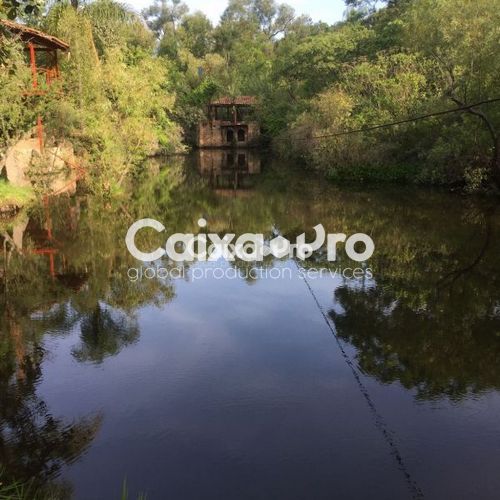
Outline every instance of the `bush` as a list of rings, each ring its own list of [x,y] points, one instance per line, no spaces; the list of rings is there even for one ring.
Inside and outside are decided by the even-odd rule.
[[[31,88],[31,72],[25,61],[22,45],[5,34],[0,26],[0,152],[4,152],[7,147],[35,124],[38,108],[31,102],[27,102],[26,97],[22,94]]]
[[[183,150],[181,129],[168,117],[175,104],[175,97],[169,90],[169,71],[162,59],[154,57],[148,50],[142,32],[138,41],[133,40],[130,30],[114,30],[111,47],[103,46],[104,37],[102,25],[90,16],[100,12],[98,7],[76,11],[69,6],[57,7],[55,12],[47,18],[48,28],[71,45],[71,57],[62,63],[64,97],[51,100],[47,105],[47,130],[55,140],[69,139],[87,170],[90,186],[97,191],[108,191],[120,186],[124,180],[147,156],[158,153],[169,153]],[[100,34],[100,57],[96,48],[94,38],[96,32]],[[117,36],[122,36],[122,43],[115,42]],[[124,23],[128,23],[129,17],[124,16]],[[132,17],[133,23],[138,21]]]

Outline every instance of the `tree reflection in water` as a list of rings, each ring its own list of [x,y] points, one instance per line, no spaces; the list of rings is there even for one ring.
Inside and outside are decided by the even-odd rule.
[[[83,317],[80,325],[81,331],[81,344],[73,349],[72,354],[79,361],[91,361],[95,363],[101,363],[106,357],[116,355],[125,347],[137,341],[140,332],[135,318],[108,307],[105,305],[98,303],[92,313]]]
[[[12,482],[31,482],[37,487],[44,486],[59,498],[66,497],[71,491],[70,485],[58,482],[47,483],[55,478],[63,466],[77,459],[87,448],[99,430],[102,418],[99,414],[83,417],[73,421],[66,421],[53,415],[44,400],[37,395],[36,389],[42,375],[42,365],[46,352],[43,346],[43,340],[28,318],[18,316],[8,305],[2,316],[1,330],[0,395],[0,463],[2,467],[2,482],[8,484]],[[51,324],[62,324],[52,316],[47,318]],[[65,321],[65,315],[57,315],[60,320]]]
[[[499,219],[489,207],[480,218],[475,211],[473,220],[462,220],[469,236],[465,237],[449,250],[449,234],[458,232],[442,224],[447,214],[440,214],[432,230],[443,237],[442,245],[433,250],[432,257],[425,251],[419,254],[417,248],[409,266],[405,261],[408,253],[382,257],[388,271],[381,270],[379,278],[362,286],[345,283],[334,291],[334,307],[329,314],[336,326],[339,337],[353,345],[357,351],[357,361],[363,372],[385,383],[399,381],[406,389],[414,389],[418,399],[436,399],[444,396],[457,401],[471,394],[500,389],[500,277],[498,273],[499,235]]]
[[[266,164],[259,175],[248,176],[252,185],[245,185],[245,197],[212,190],[209,178],[177,159],[166,165],[149,165],[126,200],[99,200],[93,197],[54,200],[48,211],[42,207],[10,224],[0,225],[5,251],[1,256],[0,281],[2,285],[0,326],[0,459],[8,481],[35,478],[40,482],[54,481],[61,466],[79,458],[95,437],[103,416],[85,416],[72,423],[53,415],[36,390],[42,376],[47,337],[77,333],[78,339],[71,353],[78,362],[101,363],[140,340],[137,310],[146,305],[163,306],[176,296],[170,280],[149,279],[130,281],[126,271],[137,264],[128,253],[123,240],[130,223],[146,216],[158,219],[171,231],[196,234],[201,216],[208,220],[207,230],[220,234],[262,233],[266,239],[281,234],[291,240],[321,222],[328,232],[369,232],[376,244],[376,251],[369,263],[375,277],[372,281],[343,280],[334,291],[334,306],[330,312],[340,337],[355,347],[360,368],[383,383],[399,382],[425,400],[447,396],[457,400],[471,393],[500,388],[500,277],[498,271],[500,221],[498,212],[491,212],[491,203],[422,190],[387,189],[358,191],[331,187],[287,166]],[[326,262],[326,252],[319,252],[304,265],[319,268],[358,267],[340,252],[337,262]],[[275,258],[267,257],[264,263],[231,262],[232,267],[247,272],[255,266],[268,269],[276,265]],[[165,243],[165,236],[143,232],[138,243],[148,249]],[[177,264],[163,260],[161,266],[173,269]]]
[[[133,262],[121,240],[128,223],[127,218],[118,216],[119,206],[105,210],[101,201],[62,198],[52,202],[49,207],[36,208],[28,215],[0,226],[4,249],[0,277],[2,286],[0,324],[0,448],[1,482],[5,484],[31,482],[40,494],[48,492],[56,498],[65,498],[71,494],[71,485],[57,480],[61,468],[79,458],[97,435],[103,416],[98,413],[84,416],[75,420],[66,420],[53,415],[48,405],[37,393],[37,387],[43,377],[43,364],[47,354],[45,343],[49,336],[67,335],[76,329],[80,331],[79,342],[71,352],[78,362],[101,363],[106,357],[113,356],[138,339],[141,334],[133,311],[139,306],[151,303],[159,306],[174,297],[171,283],[148,280],[131,284],[125,271]]]

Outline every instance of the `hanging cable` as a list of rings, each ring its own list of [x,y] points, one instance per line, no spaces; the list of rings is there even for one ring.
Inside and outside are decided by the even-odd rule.
[[[426,119],[458,112],[466,111],[478,106],[494,103],[500,101],[500,97],[497,98],[486,100],[452,109],[427,114],[401,120],[358,129],[354,129],[340,132],[308,137],[294,138],[295,141],[311,141],[326,138],[337,137],[357,133],[366,132],[383,128],[409,123]]]

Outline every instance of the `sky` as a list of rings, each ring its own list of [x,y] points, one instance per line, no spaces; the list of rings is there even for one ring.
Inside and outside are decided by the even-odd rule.
[[[344,0],[279,0],[279,3],[287,3],[293,7],[298,15],[303,14],[307,14],[315,21],[323,21],[332,24],[342,19],[345,8]],[[227,0],[183,0],[189,6],[191,13],[199,9],[203,12],[216,24],[227,5]],[[126,3],[138,11],[154,2],[151,0],[127,0],[123,3]]]

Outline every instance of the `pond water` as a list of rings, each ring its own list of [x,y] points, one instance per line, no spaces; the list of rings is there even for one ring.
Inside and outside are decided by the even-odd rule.
[[[1,256],[0,405],[0,458],[3,481],[34,479],[41,489],[62,498],[119,499],[125,479],[131,500],[143,491],[149,499],[191,499],[498,498],[500,479],[500,212],[493,201],[426,190],[396,187],[353,189],[333,187],[304,170],[248,152],[210,151],[189,157],[152,161],[130,189],[126,201],[100,201],[89,197],[60,198],[0,225],[5,248]],[[169,232],[198,233],[197,219],[204,216],[212,233],[263,233],[267,239],[279,234],[291,239],[321,223],[328,232],[369,233],[375,242],[375,253],[357,278],[348,270],[358,266],[340,252],[336,262],[328,262],[323,251],[305,261],[267,256],[263,262],[162,262],[167,276],[139,276],[140,265],[128,252],[123,241],[130,223],[148,216],[163,222]],[[166,235],[146,233],[141,245],[149,246]],[[214,264],[224,275],[213,272]]]

